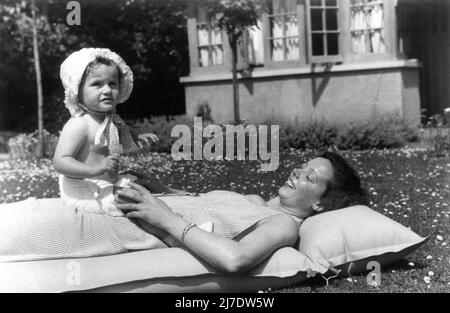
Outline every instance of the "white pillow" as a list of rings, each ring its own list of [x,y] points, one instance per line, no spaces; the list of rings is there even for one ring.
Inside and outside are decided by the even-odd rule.
[[[332,268],[342,269],[341,274],[352,274],[366,270],[367,263],[373,260],[379,262],[381,266],[397,261],[413,251],[426,242],[427,238],[422,238],[408,228],[381,214],[365,206],[354,206],[320,214],[306,219],[300,228],[300,240],[297,249],[304,254],[317,266],[323,271]]]

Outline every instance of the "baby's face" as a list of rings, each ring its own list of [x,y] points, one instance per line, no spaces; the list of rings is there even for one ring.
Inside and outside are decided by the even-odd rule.
[[[117,67],[113,65],[98,64],[91,69],[86,78],[80,87],[80,101],[87,107],[92,110],[103,112],[108,112],[114,109],[118,103],[119,91],[119,73]]]

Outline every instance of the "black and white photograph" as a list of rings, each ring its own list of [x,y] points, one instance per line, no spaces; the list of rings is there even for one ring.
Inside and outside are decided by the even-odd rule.
[[[282,294],[362,294],[449,293],[450,285],[450,0],[0,0],[0,293],[164,293],[173,295],[164,304],[171,311],[276,310],[284,305]]]

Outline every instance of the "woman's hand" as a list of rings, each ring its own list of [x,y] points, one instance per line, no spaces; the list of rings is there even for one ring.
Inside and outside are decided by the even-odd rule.
[[[170,223],[171,219],[177,215],[160,199],[154,197],[146,188],[137,184],[130,182],[129,184],[130,188],[125,188],[121,189],[116,192],[116,197],[118,197],[116,206],[125,213],[127,218],[135,218],[140,219],[152,225],[165,230],[167,224]],[[124,198],[130,201],[124,203]]]

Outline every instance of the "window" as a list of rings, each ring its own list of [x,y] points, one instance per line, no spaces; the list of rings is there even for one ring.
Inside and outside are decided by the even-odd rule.
[[[223,35],[222,31],[218,27],[214,26],[215,22],[207,17],[207,10],[203,7],[199,7],[197,18],[196,32],[197,32],[198,60],[199,67],[218,66],[224,64],[224,58]]]
[[[339,28],[339,5],[338,0],[310,0],[309,3],[309,25],[308,25],[310,45],[310,56],[312,61],[318,60],[331,61],[336,59],[340,54],[340,36],[341,34]]]
[[[273,69],[295,66],[307,66],[307,64],[320,64],[349,62],[374,61],[395,58],[397,53],[394,40],[400,36],[402,47],[399,51],[412,49],[407,45],[412,41],[405,37],[403,27],[416,27],[413,20],[410,25],[403,25],[401,18],[395,19],[395,4],[384,0],[266,0],[266,8],[256,26],[248,28],[238,42],[238,70],[259,67]],[[227,70],[231,65],[232,56],[225,31],[215,26],[215,21],[208,13],[208,1],[198,0],[193,2],[189,23],[190,47],[193,51],[191,61],[195,68],[207,72],[219,72]],[[393,31],[397,21],[399,28],[398,36]]]
[[[386,50],[384,28],[384,15],[383,0],[351,0],[350,5],[350,18],[351,40],[351,46],[353,54],[384,53]]]
[[[271,57],[270,55],[272,61],[281,61],[298,60],[300,57],[299,19],[298,8],[298,0],[273,0],[268,17],[269,19],[269,30],[270,28],[269,42]]]

